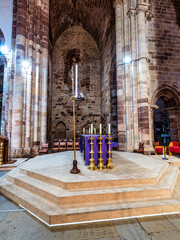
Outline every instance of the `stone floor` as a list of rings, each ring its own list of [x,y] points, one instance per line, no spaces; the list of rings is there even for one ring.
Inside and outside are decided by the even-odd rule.
[[[6,198],[0,194],[0,239],[3,240],[42,240],[49,240],[53,239],[64,240],[89,240],[87,239],[95,240],[100,239],[109,240],[109,239],[120,240],[180,240],[180,215],[171,215],[157,216],[142,218],[136,218],[123,220],[92,223],[77,225],[64,226],[62,227],[48,229],[47,227],[40,222],[29,215],[26,211],[10,201]],[[7,172],[0,172],[0,176],[1,176]]]

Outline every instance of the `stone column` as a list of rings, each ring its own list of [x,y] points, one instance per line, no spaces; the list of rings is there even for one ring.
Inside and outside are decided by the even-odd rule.
[[[15,53],[15,68],[13,90],[13,99],[12,120],[12,141],[11,139],[12,146],[12,150],[13,154],[17,156],[21,156],[22,154],[22,140],[23,113],[24,87],[24,77],[25,79],[24,73],[22,70],[22,59],[23,61],[25,57],[26,35],[26,13],[24,9],[27,9],[26,2],[27,1],[22,0],[18,0],[17,3],[17,19],[16,32]]]
[[[42,56],[42,74],[41,91],[41,125],[41,143],[46,143],[47,129],[47,84],[48,70],[47,72],[48,66],[48,49],[43,49]]]
[[[127,12],[128,14],[127,0],[124,0],[123,3],[123,49],[124,55],[122,61],[124,68],[124,76],[125,94],[124,92],[125,98],[125,110],[126,130],[126,146],[125,150],[128,151],[128,152],[133,150],[132,141],[132,119],[133,121],[132,114],[132,86],[130,74],[131,72],[131,63],[124,62],[127,57],[131,57],[130,46],[130,40],[129,33],[130,27],[128,15]]]
[[[149,143],[150,145],[149,136],[149,96],[148,98],[149,90],[148,68],[148,52],[146,34],[146,18],[145,14],[148,10],[149,9],[149,5],[143,4],[138,4],[136,8],[137,20],[137,28],[138,50],[138,72],[139,76],[138,93],[138,104],[139,126],[139,141],[145,142],[144,143],[144,149],[147,154],[149,151]]]
[[[28,13],[30,17],[29,18],[28,34],[27,45],[27,59],[29,63],[29,66],[26,72],[26,111],[25,132],[25,150],[26,154],[31,152],[32,142],[32,137],[31,131],[33,123],[33,101],[32,103],[33,97],[33,86],[34,88],[33,79],[34,73],[36,70],[34,67],[34,59],[33,61],[34,55],[34,39],[36,35],[34,30],[36,29],[35,21],[35,17],[36,17],[34,12],[35,4],[34,0],[29,0],[29,4]]]
[[[8,119],[9,101],[9,94],[10,82],[11,64],[11,58],[9,58],[4,61],[4,70],[3,87],[3,91],[2,108],[2,115],[1,124],[2,122],[1,129],[1,134],[4,136],[8,136],[8,127],[7,122],[8,124]]]
[[[42,45],[41,43],[42,49],[42,73],[41,92],[41,117],[40,121],[41,135],[40,139],[41,143],[45,143],[47,140],[47,88],[48,80],[47,82],[48,74],[48,51],[49,31],[49,0],[44,0],[44,4],[43,9],[44,9],[42,17],[43,28],[41,31],[43,36],[42,39]]]
[[[117,106],[118,134],[118,140],[119,150],[125,150],[126,148],[126,117],[125,111],[126,113],[125,104],[125,91],[124,70],[124,66],[123,62],[124,56],[124,28],[124,19],[123,21],[124,15],[123,17],[124,10],[123,1],[121,0],[115,0],[114,3],[116,18],[116,61],[117,81]]]
[[[132,112],[132,122],[131,126],[132,130],[132,150],[135,149],[137,149],[139,146],[138,127],[138,118],[137,99],[137,93],[138,89],[137,78],[137,48],[136,29],[137,31],[136,24],[136,12],[134,8],[130,8],[128,12],[128,14],[130,21],[130,43],[131,55],[132,63],[131,61],[130,78],[131,84],[132,104],[131,108]]]
[[[36,28],[35,47],[35,74],[34,93],[34,110],[33,114],[34,114],[33,133],[33,148],[36,154],[38,150],[38,146],[40,145],[40,140],[39,125],[40,127],[39,118],[40,100],[40,81],[41,77],[40,72],[40,67],[41,61],[40,63],[41,48],[40,43],[41,25],[41,6],[42,8],[41,2],[42,1],[38,0],[36,10],[37,8],[36,22],[35,20]]]

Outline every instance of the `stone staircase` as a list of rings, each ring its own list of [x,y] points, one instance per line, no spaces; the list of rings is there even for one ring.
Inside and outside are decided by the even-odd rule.
[[[164,164],[156,177],[130,179],[104,179],[104,181],[97,179],[92,179],[85,181],[78,181],[74,182],[66,180],[66,177],[60,179],[56,179],[51,176],[47,176],[39,171],[28,168],[22,165],[0,179],[0,192],[10,199],[22,206],[45,223],[50,226],[72,223],[112,219],[146,215],[175,212],[180,212],[180,204],[179,187],[178,183],[180,179],[179,174],[179,169],[175,166],[167,164]],[[88,175],[90,172],[88,169]]]

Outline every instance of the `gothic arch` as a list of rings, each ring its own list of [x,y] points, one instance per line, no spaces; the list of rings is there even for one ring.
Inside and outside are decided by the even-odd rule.
[[[155,92],[153,96],[151,101],[152,105],[155,110],[152,116],[153,120],[154,132],[154,139],[157,141],[166,141],[161,139],[162,135],[168,133],[169,137],[169,141],[175,141],[177,140],[177,136],[178,130],[180,127],[180,122],[179,118],[180,112],[180,93],[174,87],[167,85],[162,85],[164,86],[158,88]],[[161,132],[160,128],[162,128],[162,126],[166,126],[166,131]],[[158,105],[158,108],[154,107]],[[161,133],[157,133],[158,130]],[[157,139],[158,134],[159,135],[158,140]]]
[[[155,105],[157,100],[158,100],[158,98],[162,97],[166,95],[167,95],[168,99],[169,98],[173,96],[175,100],[176,104],[176,106],[180,106],[180,94],[178,90],[171,86],[167,85],[164,84],[164,85],[158,88],[157,88],[152,97],[151,104],[151,105]]]
[[[55,131],[55,135],[56,139],[62,138],[66,138],[66,124],[64,122],[60,121],[56,126]]]
[[[85,127],[87,124],[91,124],[91,122],[90,121],[86,121],[85,123],[81,124],[81,128],[82,130],[84,126]],[[95,123],[93,123],[93,126],[97,129],[98,129],[98,125]]]
[[[60,118],[59,118],[53,122],[52,130],[54,131],[56,128],[56,126],[60,123],[64,123],[66,127],[67,130],[69,127],[68,122],[67,124],[65,120],[67,120],[63,117]]]

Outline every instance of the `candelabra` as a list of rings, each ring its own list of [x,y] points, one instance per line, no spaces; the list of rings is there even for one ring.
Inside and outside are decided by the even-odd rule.
[[[101,133],[99,138],[98,136],[99,142],[99,147],[100,145],[99,153],[98,166],[97,166],[100,171],[103,171],[101,170],[105,168],[103,161],[102,154],[103,153],[102,150],[102,139],[105,137],[102,137]]]
[[[109,169],[114,169],[114,167],[112,162],[111,153],[112,155],[111,146],[111,142],[112,138],[109,133],[107,138],[108,140],[108,144],[107,142],[108,146],[108,156],[106,168]]]
[[[91,137],[89,138],[91,141],[90,146],[91,144],[91,152],[90,150],[91,157],[89,161],[90,161],[90,163],[88,169],[90,169],[90,171],[94,171],[96,168],[94,161],[95,163],[95,161],[93,157],[94,152],[93,149],[93,144],[94,146],[93,140],[96,138],[94,138],[92,133],[91,132]]]

